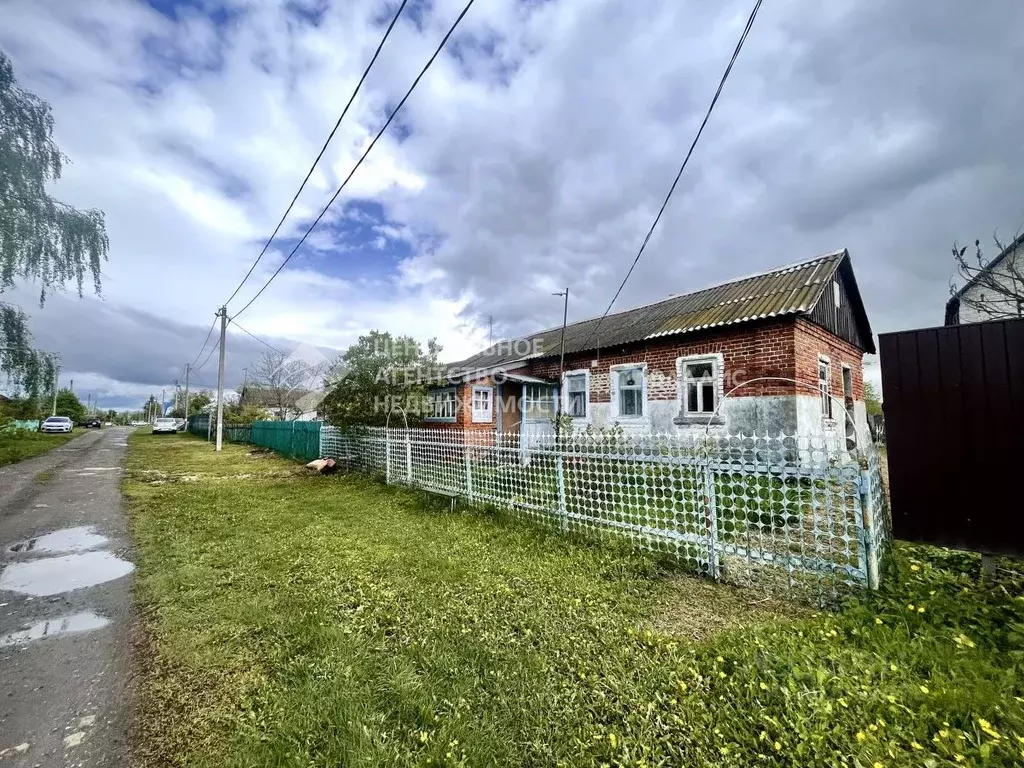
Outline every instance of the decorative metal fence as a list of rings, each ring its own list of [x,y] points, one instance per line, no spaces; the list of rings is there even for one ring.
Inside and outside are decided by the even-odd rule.
[[[386,481],[463,498],[471,504],[489,504],[567,532],[603,537],[626,537],[644,549],[661,552],[705,575],[737,583],[805,590],[824,599],[847,586],[878,586],[880,559],[888,549],[890,530],[876,450],[870,445],[860,457],[845,452],[836,441],[818,437],[703,437],[603,434],[533,440],[526,451],[517,435],[434,429],[365,429],[347,432],[325,425],[320,432],[319,455],[333,458],[354,469],[383,475]]]

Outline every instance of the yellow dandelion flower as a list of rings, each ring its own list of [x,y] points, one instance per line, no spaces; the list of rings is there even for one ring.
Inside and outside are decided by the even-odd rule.
[[[614,750],[617,746],[617,739],[616,735],[613,733],[609,735],[609,742]]]
[[[864,742],[867,738],[866,734],[862,731],[858,731],[856,735],[856,738],[858,742]]]
[[[915,610],[915,608],[914,604],[910,603],[909,605],[908,603],[908,610],[913,611]]]
[[[916,565],[917,564],[912,564],[910,567],[911,570],[917,572],[915,571],[920,571],[920,566]]]
[[[883,623],[882,619],[881,619],[877,617],[875,619],[875,623],[878,625],[882,625]]]
[[[930,693],[930,691],[928,687],[924,685],[920,685],[922,686],[919,686],[922,693],[926,695]]]
[[[763,690],[768,690],[768,686],[765,682],[761,681],[759,685],[760,689]]]
[[[716,659],[716,661],[720,663],[724,663],[725,659],[721,656],[717,656]]]
[[[924,606],[920,606],[917,608],[917,612],[919,613],[923,613],[925,612],[925,608]]]
[[[919,751],[923,750],[923,748],[921,744],[916,741],[912,741],[910,746],[914,749]]]
[[[773,745],[773,746],[776,751],[780,751],[782,747],[781,746],[780,742],[776,741],[775,741]]]
[[[878,761],[875,761],[873,764],[873,768],[884,768],[884,764]]]

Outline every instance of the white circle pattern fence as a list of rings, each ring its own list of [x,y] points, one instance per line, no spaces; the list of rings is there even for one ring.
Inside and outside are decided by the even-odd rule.
[[[775,590],[799,591],[824,603],[850,587],[877,587],[881,562],[889,547],[891,526],[882,488],[879,452],[870,444],[855,454],[846,450],[843,438],[824,435],[796,436],[731,436],[631,435],[616,431],[530,438],[526,446],[520,434],[454,429],[367,428],[345,431],[325,425],[321,431],[321,456],[338,459],[351,468],[383,476],[385,481],[458,497],[471,505],[490,506],[562,531],[597,537],[626,537],[641,548],[666,555],[690,569],[713,578]]]

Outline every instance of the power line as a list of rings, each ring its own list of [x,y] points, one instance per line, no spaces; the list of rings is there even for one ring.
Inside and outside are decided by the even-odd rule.
[[[401,4],[379,43],[370,61],[364,70],[349,99],[298,189],[268,240],[242,280],[228,299],[224,304],[230,303],[248,279],[266,252],[279,231],[318,164],[355,99],[406,5],[409,0],[402,0]]]
[[[747,22],[721,78],[716,91],[696,134],[668,192],[630,267],[600,319],[585,341],[582,348],[586,349],[588,344],[600,328],[601,324],[610,311],[637,265],[667,206],[706,126],[753,24],[763,0],[756,0]]]
[[[228,321],[244,333],[283,357],[287,357],[287,354],[247,330],[241,326],[232,318]]]
[[[334,194],[291,251],[274,273],[252,298],[232,317],[236,317],[243,312],[261,295],[287,264],[332,205],[401,109],[442,50],[449,39],[476,0],[470,0],[464,8],[443,38],[435,51],[417,76],[408,90],[351,170]]]
[[[210,352],[204,360],[202,364],[198,366],[193,366],[192,370],[196,372],[200,371],[209,361],[220,345],[219,339],[218,342],[211,348]]]
[[[202,354],[206,347],[208,343],[216,324],[216,316],[209,330],[206,338],[203,343],[202,347],[197,355],[190,365],[194,367],[196,362]]]

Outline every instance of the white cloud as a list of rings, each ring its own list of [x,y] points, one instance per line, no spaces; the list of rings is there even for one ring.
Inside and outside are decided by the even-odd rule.
[[[452,359],[475,350],[489,314],[499,330],[524,331],[556,324],[561,310],[549,289],[572,286],[571,318],[600,313],[635,253],[709,100],[748,10],[746,1],[722,5],[666,0],[639,4],[622,0],[490,0],[474,5],[451,54],[440,57],[389,133],[379,142],[328,220],[239,322],[253,332],[342,348],[371,327],[439,339]],[[877,0],[825,4],[786,0],[766,5],[658,232],[619,303],[623,307],[842,246],[850,247],[876,331],[933,323],[942,317],[950,244],[1021,224],[1018,168],[1024,158],[1019,132],[1024,103],[1015,79],[1024,62],[1014,37],[1024,10],[1008,0],[968,9],[950,0],[913,8]],[[105,210],[112,245],[104,276],[105,300],[33,311],[40,335],[64,345],[58,322],[89,323],[100,305],[127,318],[112,346],[166,318],[198,349],[213,311],[241,279],[291,197],[379,40],[382,7],[371,0],[331,3],[315,26],[294,13],[294,2],[232,0],[232,23],[222,26],[190,4],[178,6],[176,20],[130,0],[7,0],[0,40],[24,86],[52,102],[58,141],[73,161],[53,192],[68,203]],[[402,20],[282,234],[295,238],[331,195],[463,5],[462,0],[436,0],[420,26]],[[382,239],[354,244],[339,234],[358,211],[341,205],[359,196],[382,204],[388,221],[366,221]],[[154,362],[151,376],[121,369],[108,349],[97,349],[88,363],[97,375],[147,383],[174,367]],[[413,247],[413,257],[368,279],[355,267],[384,255],[395,238]],[[273,248],[231,306],[239,309],[281,263],[284,252]]]

